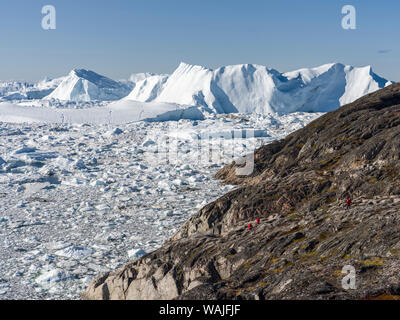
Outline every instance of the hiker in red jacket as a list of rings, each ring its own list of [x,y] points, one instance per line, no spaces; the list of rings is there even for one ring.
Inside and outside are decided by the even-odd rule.
[[[346,210],[349,209],[350,209],[351,205],[351,198],[349,197],[346,201]]]
[[[248,225],[248,229],[251,230],[253,229],[253,225],[251,223]]]

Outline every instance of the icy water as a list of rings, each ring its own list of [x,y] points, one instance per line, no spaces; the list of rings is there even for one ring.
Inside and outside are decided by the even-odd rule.
[[[249,115],[240,118],[218,118],[201,121],[182,120],[177,122],[137,122],[120,125],[92,125],[22,124],[0,123],[0,299],[80,299],[80,295],[95,276],[103,272],[114,270],[136,257],[158,248],[202,207],[235,187],[221,185],[213,176],[225,164],[230,163],[237,154],[245,155],[255,148],[274,140],[283,138],[322,114],[297,113],[280,117]],[[250,132],[242,135],[241,139],[232,139],[233,132]]]

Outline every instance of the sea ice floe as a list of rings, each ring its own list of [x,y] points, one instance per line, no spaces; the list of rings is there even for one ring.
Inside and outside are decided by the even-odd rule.
[[[144,147],[146,147],[157,144],[153,141],[154,140],[148,139],[141,145]]]
[[[73,245],[67,242],[59,241],[52,241],[45,244],[44,245],[47,249],[52,250],[59,250],[64,249]]]
[[[103,211],[107,211],[111,210],[111,207],[109,205],[105,204],[99,204],[101,205],[97,205],[96,208],[95,206],[96,210]]]
[[[3,295],[7,293],[7,292],[10,288],[10,286],[6,284],[0,284],[0,295]]]
[[[53,269],[48,271],[44,271],[40,276],[36,278],[35,282],[40,285],[44,287],[50,287],[58,282],[70,280],[74,277],[72,275],[65,271],[57,268],[58,269]]]
[[[29,147],[26,146],[22,147],[14,151],[14,153],[15,155],[27,153],[32,153],[36,151],[37,151],[37,149],[33,147]]]
[[[73,168],[76,169],[86,169],[86,166],[83,160],[81,159],[77,159],[73,164]]]
[[[94,210],[94,208],[90,206],[88,206],[80,208],[80,212],[84,213],[85,212],[93,212]]]
[[[136,259],[141,257],[146,254],[147,254],[147,252],[141,249],[133,249],[128,251],[128,258],[131,259]]]
[[[24,161],[19,159],[8,159],[6,164],[5,165],[5,170],[8,171],[26,166],[28,164]]]
[[[114,136],[118,135],[123,134],[123,130],[120,129],[120,128],[116,128],[112,130],[107,132],[105,135],[108,136]]]
[[[90,255],[95,251],[91,248],[87,248],[74,246],[72,246],[56,251],[55,254],[59,256],[70,258],[78,260],[84,258],[89,255]]]
[[[74,177],[68,180],[64,180],[63,179],[62,184],[72,186],[78,186],[85,185],[87,182],[83,180],[76,177]]]
[[[106,241],[110,241],[110,242],[122,240],[126,238],[126,235],[124,233],[120,232],[113,231],[115,232],[110,232],[103,235],[102,235],[101,239],[102,238]]]
[[[165,212],[165,216],[170,217],[174,215],[173,212],[173,210],[169,210]]]
[[[50,262],[54,261],[55,257],[54,256],[49,254],[46,254],[40,257],[39,258],[40,261],[46,262]]]
[[[91,184],[89,185],[97,187],[100,186],[104,186],[106,183],[102,180],[95,180],[89,183]]]

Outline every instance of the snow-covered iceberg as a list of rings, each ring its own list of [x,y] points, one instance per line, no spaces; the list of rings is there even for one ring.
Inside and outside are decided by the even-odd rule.
[[[81,69],[74,69],[69,74],[50,95],[46,96],[46,99],[55,99],[65,101],[91,101],[95,100],[106,101],[111,101],[118,100],[129,94],[131,87],[124,83],[115,81],[92,71]]]
[[[353,101],[364,95],[375,91],[391,84],[391,82],[376,75],[370,67],[357,68],[338,63],[328,64],[316,68],[302,69],[285,73],[259,65],[248,64],[227,66],[214,70],[203,67],[182,63],[164,84],[158,84],[157,90],[159,94],[152,100],[159,102],[165,102],[205,107],[215,113],[250,113],[255,112],[264,114],[273,113],[287,113],[299,111],[314,112],[328,112]],[[152,101],[148,95],[142,96],[131,94],[138,101]],[[148,92],[154,87],[154,83],[148,82]],[[143,93],[147,88],[142,88]]]
[[[95,107],[79,109],[67,108],[58,109],[56,108],[25,106],[8,103],[6,102],[0,103],[0,122],[19,123],[62,123],[115,124],[119,124],[140,121],[176,121],[181,119],[200,120],[204,119],[203,113],[196,107],[173,104],[169,103],[151,102],[142,102],[127,100],[120,100],[112,103],[105,107]]]
[[[226,66],[214,70],[200,66],[182,63],[171,75],[158,75],[150,73],[132,74],[129,80],[115,81],[92,71],[81,69],[73,69],[68,76],[51,80],[44,80],[32,86],[28,83],[0,83],[0,97],[3,93],[3,100],[38,99],[34,102],[14,102],[14,105],[2,104],[0,111],[2,121],[46,121],[55,122],[72,121],[98,123],[110,122],[118,118],[118,123],[136,120],[155,120],[160,121],[186,119],[198,120],[219,114],[237,113],[246,114],[250,113],[267,114],[287,114],[295,112],[327,112],[354,101],[359,98],[393,83],[375,74],[370,66],[364,67],[354,67],[336,63],[327,64],[313,68],[306,68],[284,73],[261,65],[247,64]],[[43,109],[18,108],[15,103],[27,106],[56,106],[65,110],[49,114]],[[70,106],[92,110],[82,112],[67,110]],[[45,92],[52,92],[41,101]]]
[[[20,100],[26,100],[41,99],[50,94],[54,91],[57,87],[65,78],[64,76],[59,78],[53,79],[46,78],[38,82],[32,83],[25,81],[0,81],[0,99],[5,101]]]
[[[145,78],[139,81],[135,82],[135,86],[131,93],[123,99],[127,100],[131,100],[144,102],[148,102],[156,99],[161,92],[165,83],[166,83],[168,79],[168,75],[154,75]]]

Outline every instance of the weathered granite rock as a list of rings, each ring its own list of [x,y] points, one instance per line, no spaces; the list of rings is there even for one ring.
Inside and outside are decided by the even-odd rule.
[[[249,177],[237,177],[235,162],[224,168],[216,175],[226,183],[237,184],[238,188],[203,208],[184,225],[162,248],[128,264],[118,271],[101,276],[92,282],[82,297],[88,299],[359,299],[377,296],[392,297],[400,294],[400,186],[400,84],[394,84],[323,116],[302,129],[281,140],[262,147],[255,152],[255,172]],[[352,265],[356,271],[356,289],[346,290],[342,288],[342,267]],[[350,195],[353,200],[352,207],[346,211],[345,200]],[[256,227],[252,230],[246,228],[250,222]],[[260,224],[255,223],[256,218],[262,219]]]

